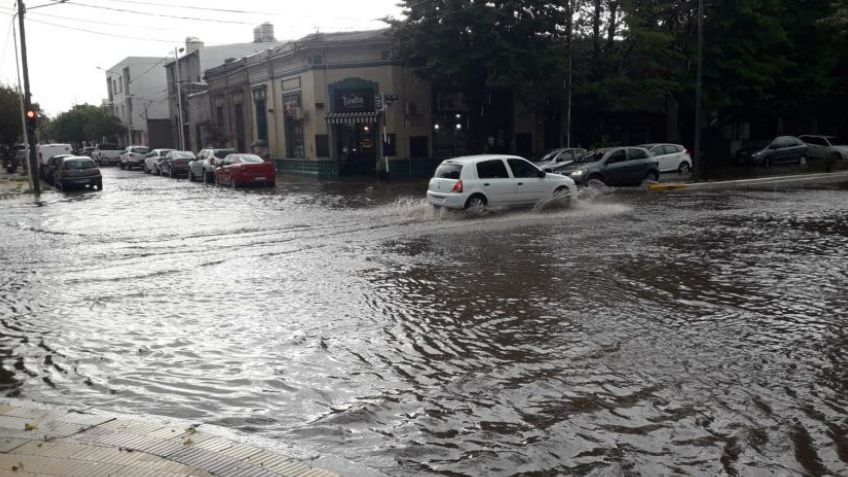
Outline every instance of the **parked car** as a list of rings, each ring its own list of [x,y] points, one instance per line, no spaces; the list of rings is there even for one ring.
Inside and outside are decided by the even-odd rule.
[[[108,143],[100,143],[102,144],[97,144],[92,152],[92,158],[99,166],[108,165],[115,165],[119,163],[122,150],[121,148],[114,144]]]
[[[91,157],[92,154],[95,148],[92,146],[87,146],[83,147],[80,147],[76,153],[76,155],[81,156],[86,156]]]
[[[219,185],[228,185],[234,188],[241,186],[257,184],[262,184],[274,188],[276,180],[276,172],[273,163],[264,161],[260,156],[254,154],[232,153],[225,157],[215,172],[215,182]]]
[[[580,157],[587,152],[585,149],[579,148],[559,148],[551,151],[544,155],[540,160],[536,162],[537,167],[547,172],[551,172],[556,168],[569,164]]]
[[[128,146],[122,153],[120,157],[120,168],[128,170],[137,167],[143,170],[145,156],[150,152],[150,148],[146,146]]]
[[[559,196],[572,197],[576,192],[575,182],[566,176],[544,172],[525,159],[517,156],[495,155],[477,155],[453,158],[445,160],[439,165],[429,183],[427,194],[428,203],[437,207],[480,210],[488,206],[508,206],[531,205],[545,199]]]
[[[167,153],[159,165],[160,175],[166,175],[169,177],[176,177],[180,175],[186,175],[188,171],[188,162],[195,159],[194,153],[190,151],[182,151],[172,150]]]
[[[644,144],[637,146],[647,149],[658,161],[660,173],[673,172],[677,172],[683,175],[687,175],[691,172],[693,164],[691,156],[684,146],[676,144]]]
[[[214,182],[215,169],[220,166],[224,158],[230,154],[239,153],[234,149],[213,149],[203,149],[197,154],[197,158],[189,163],[189,180],[192,181],[196,178],[200,178],[205,182]]]
[[[839,138],[834,136],[812,135],[802,135],[798,138],[808,145],[808,153],[809,158],[823,159],[848,160],[848,138]]]
[[[646,180],[659,180],[659,166],[658,162],[647,149],[640,147],[616,147],[593,150],[589,152],[573,163],[554,171],[569,176],[575,183],[584,185],[593,179],[611,186],[639,185]]]
[[[785,163],[799,163],[806,159],[809,147],[797,137],[787,136],[781,136],[771,140],[762,141],[758,140],[750,141],[742,145],[742,147],[736,151],[735,156],[736,162],[743,165],[753,164],[768,167],[774,164]]]
[[[142,168],[145,173],[160,175],[160,166],[165,157],[173,149],[155,149],[145,155],[145,159],[143,163]]]
[[[53,185],[63,191],[76,187],[91,188],[95,187],[99,190],[102,190],[102,175],[97,165],[93,159],[85,156],[68,156],[56,162],[56,167],[54,171]]]
[[[47,162],[41,169],[41,175],[44,180],[49,183],[53,185],[54,173],[57,167],[57,164],[61,164],[62,159],[73,156],[70,154],[59,154],[53,156],[49,158]]]

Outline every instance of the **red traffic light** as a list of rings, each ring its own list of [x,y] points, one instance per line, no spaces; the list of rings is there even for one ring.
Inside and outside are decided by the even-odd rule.
[[[27,119],[32,120],[33,120],[37,119],[37,115],[35,111],[29,110],[31,111],[27,111],[26,114]]]

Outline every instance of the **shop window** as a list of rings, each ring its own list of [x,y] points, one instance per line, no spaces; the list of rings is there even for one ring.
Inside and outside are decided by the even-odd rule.
[[[386,157],[392,157],[396,156],[396,134],[387,134],[383,143],[383,155]]]
[[[284,119],[284,127],[286,147],[286,156],[290,158],[305,158],[304,122],[301,106],[301,98],[300,93],[283,95]]]

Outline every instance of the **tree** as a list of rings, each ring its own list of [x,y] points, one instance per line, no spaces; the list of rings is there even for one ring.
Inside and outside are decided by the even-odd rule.
[[[21,140],[22,133],[22,129],[20,101],[18,93],[10,87],[4,85],[0,85],[0,144],[10,146]]]
[[[498,83],[512,85],[535,81],[545,77],[562,78],[565,63],[554,55],[555,45],[551,41],[557,25],[561,23],[561,10],[557,5],[541,0],[500,0],[495,2],[480,0],[403,0],[401,4],[406,18],[402,20],[388,20],[398,47],[396,55],[416,67],[416,74],[431,83],[435,89],[463,93],[469,114],[468,149],[481,153],[485,148],[487,86]]]
[[[113,141],[126,132],[126,129],[115,116],[113,116],[107,107],[84,104],[74,106],[71,110],[61,113],[52,121],[51,134],[59,141],[77,144],[84,142],[99,142],[104,138]]]

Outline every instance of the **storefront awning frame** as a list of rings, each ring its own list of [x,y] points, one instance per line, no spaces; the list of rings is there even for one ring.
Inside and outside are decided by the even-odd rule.
[[[377,111],[373,111],[369,112],[343,112],[327,113],[326,120],[328,124],[345,124],[368,123],[378,122],[381,113]]]

